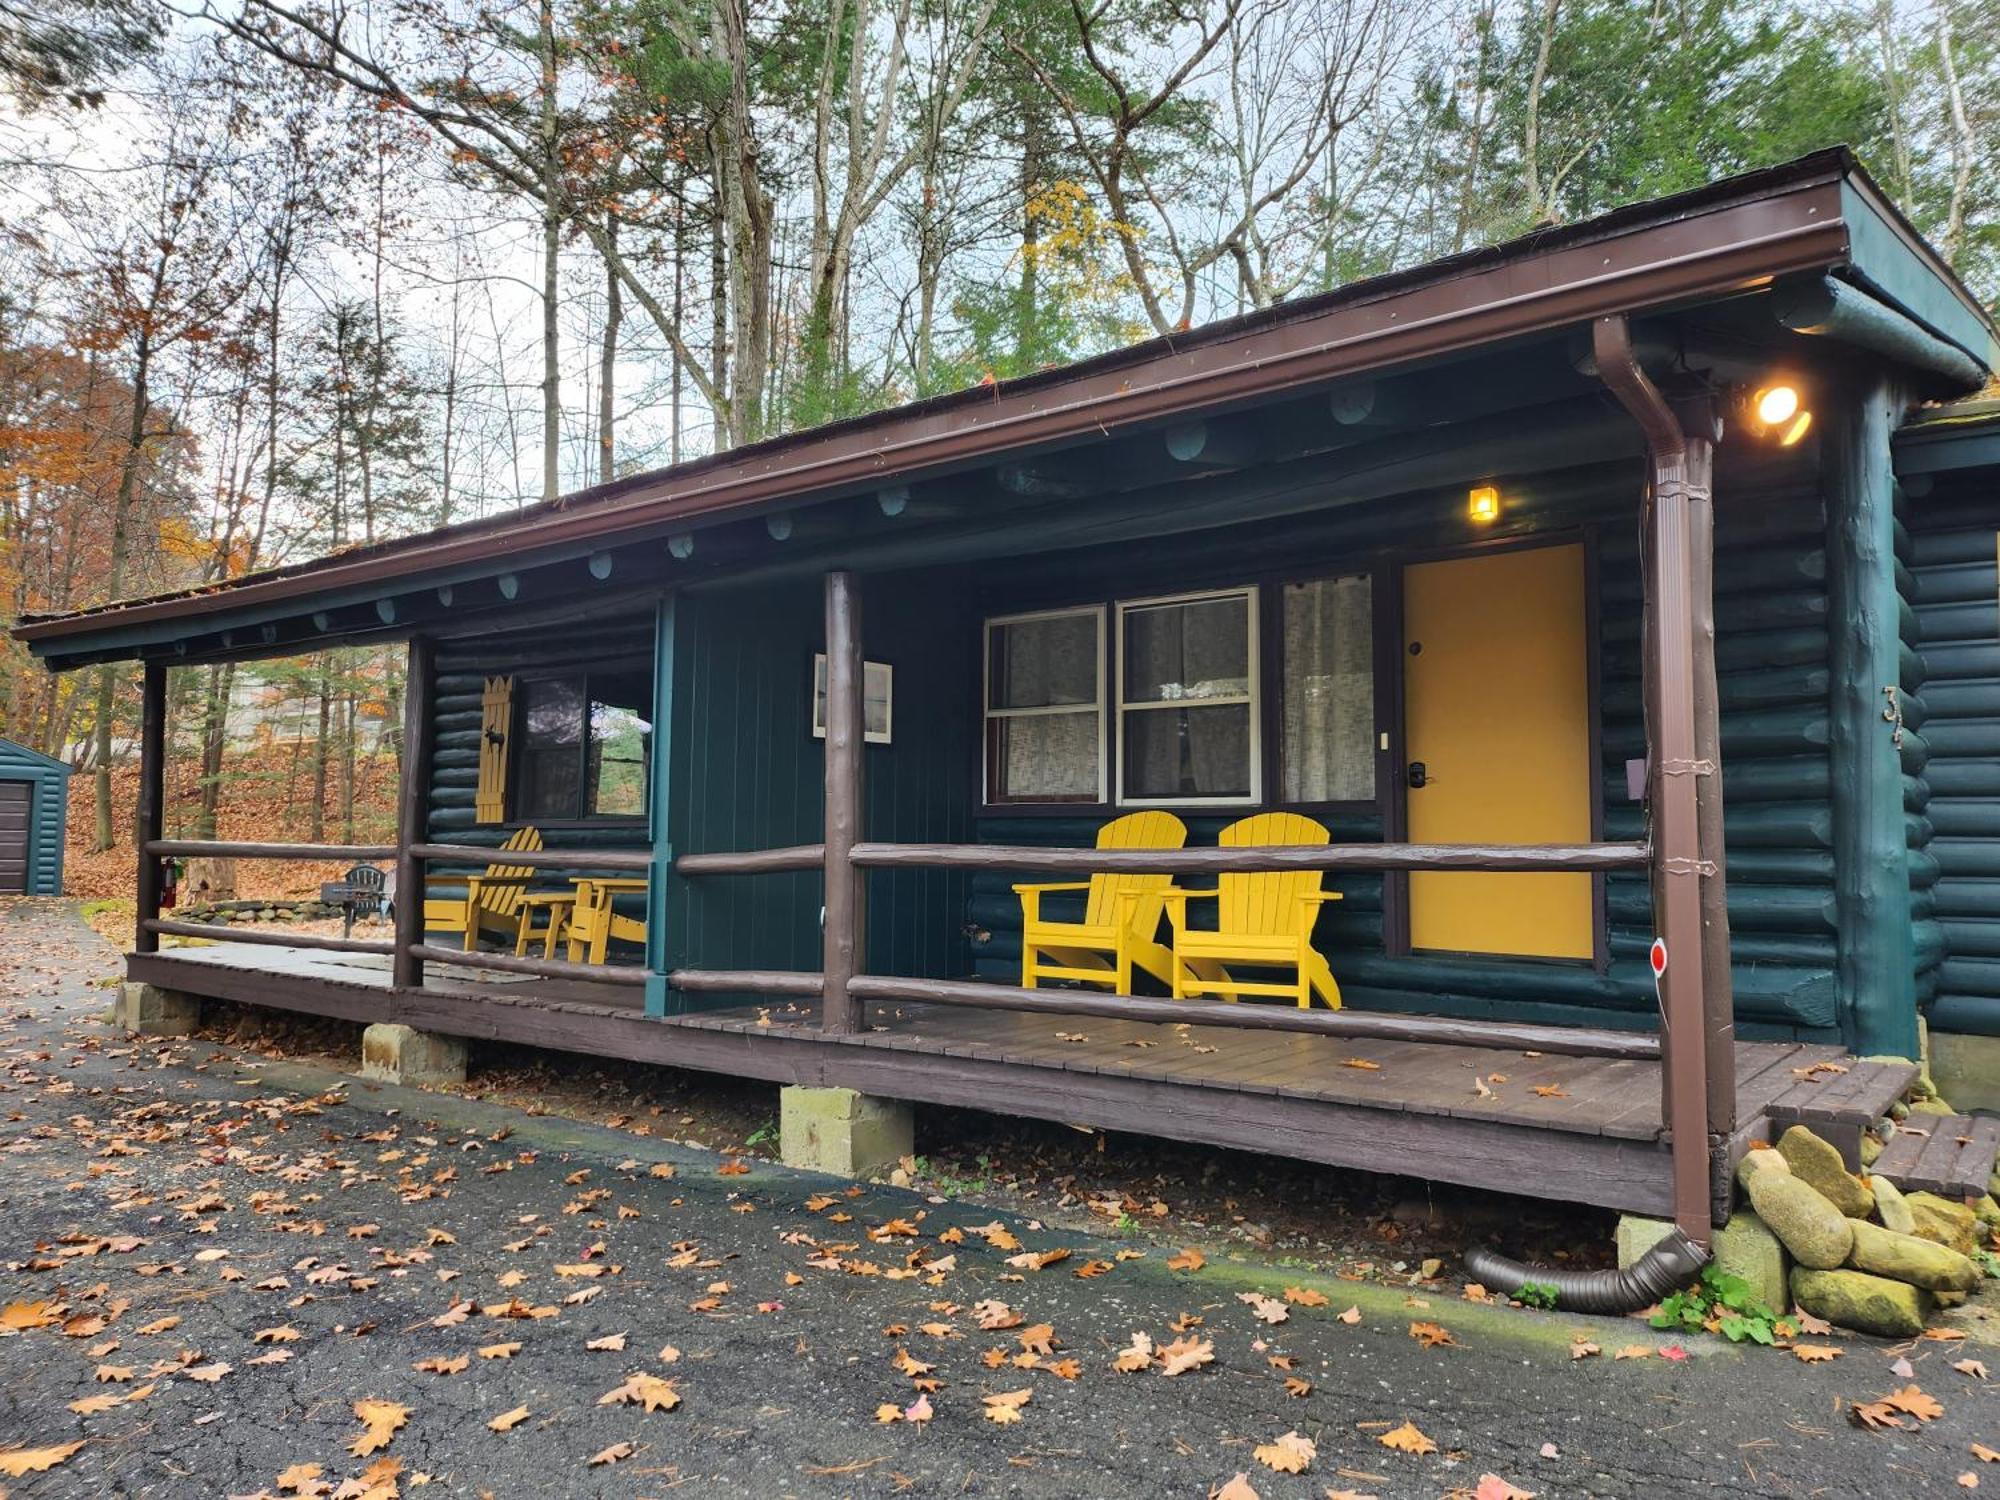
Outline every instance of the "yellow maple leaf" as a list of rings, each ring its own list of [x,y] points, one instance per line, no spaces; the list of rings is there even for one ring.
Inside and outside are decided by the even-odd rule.
[[[1271,1443],[1258,1445],[1252,1452],[1257,1461],[1278,1472],[1295,1474],[1304,1472],[1316,1455],[1316,1444],[1296,1431],[1289,1431]]]
[[[1032,1398],[1032,1388],[1023,1388],[1018,1390],[981,1396],[986,1419],[1000,1425],[1015,1423],[1021,1420],[1020,1408]]]
[[[0,1451],[0,1475],[15,1478],[46,1471],[66,1461],[85,1445],[83,1439],[74,1442],[33,1448],[19,1448]]]
[[[488,1421],[487,1426],[490,1430],[503,1433],[511,1430],[529,1417],[530,1411],[527,1406],[522,1405],[503,1413]]]
[[[350,1442],[349,1451],[355,1457],[365,1457],[387,1446],[396,1432],[408,1422],[408,1408],[398,1404],[374,1398],[364,1398],[353,1403],[354,1414],[363,1423],[364,1431]]]
[[[1399,1451],[1420,1455],[1438,1452],[1436,1443],[1422,1432],[1412,1423],[1407,1420],[1399,1426],[1381,1435],[1378,1440],[1383,1446]]]

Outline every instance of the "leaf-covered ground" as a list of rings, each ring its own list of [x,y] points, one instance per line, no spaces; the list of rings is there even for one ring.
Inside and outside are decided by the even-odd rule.
[[[2000,1408],[1983,1367],[2000,1359],[1971,1340],[1925,1339],[1904,1348],[1816,1335],[1816,1356],[1669,1339],[1635,1321],[1575,1319],[1482,1303],[1416,1266],[1402,1285],[1285,1270],[1218,1239],[1172,1247],[890,1187],[857,1188],[754,1161],[459,1097],[373,1087],[333,1072],[194,1042],[132,1041],[95,1021],[113,958],[63,905],[25,902],[0,912],[0,1487],[22,1496],[800,1495],[1263,1496],[1962,1494],[1968,1477],[2000,1489]]]

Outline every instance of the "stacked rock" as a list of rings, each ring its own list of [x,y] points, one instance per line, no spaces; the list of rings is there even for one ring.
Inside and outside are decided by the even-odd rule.
[[[1976,1244],[1977,1218],[1971,1208],[1928,1193],[1903,1194],[1884,1178],[1862,1179],[1849,1171],[1837,1149],[1802,1126],[1792,1126],[1772,1148],[1750,1151],[1738,1171],[1754,1211],[1795,1261],[1788,1283],[1795,1302],[1809,1313],[1846,1328],[1893,1337],[1912,1337],[1924,1331],[1939,1306],[1961,1303],[1983,1274],[1969,1256]]]

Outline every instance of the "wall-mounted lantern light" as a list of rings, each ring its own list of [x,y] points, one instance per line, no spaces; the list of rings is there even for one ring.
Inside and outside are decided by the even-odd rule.
[[[1798,443],[1809,430],[1813,414],[1804,407],[1799,390],[1790,384],[1776,383],[1757,390],[1751,400],[1752,414],[1763,436],[1774,437],[1779,446],[1789,447]]]
[[[1468,508],[1469,519],[1475,523],[1486,524],[1497,520],[1500,512],[1500,497],[1497,487],[1486,485],[1472,488],[1469,493]]]

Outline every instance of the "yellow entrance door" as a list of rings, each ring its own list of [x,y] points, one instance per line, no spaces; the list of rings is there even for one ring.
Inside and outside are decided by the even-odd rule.
[[[1580,544],[1513,549],[1409,566],[1404,573],[1404,641],[1407,822],[1413,843],[1583,843],[1591,838],[1590,749],[1584,556]],[[1411,947],[1431,951],[1587,959],[1594,955],[1591,877],[1587,874],[1444,872],[1409,877]]]

